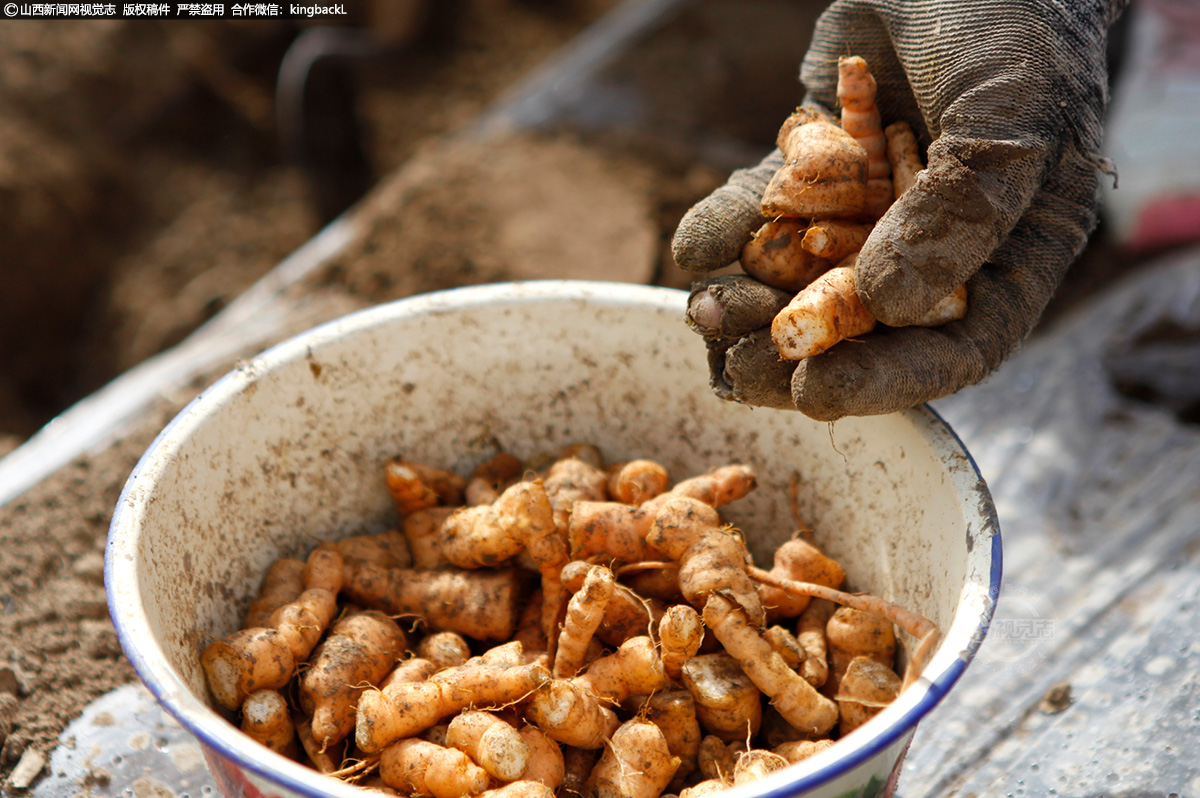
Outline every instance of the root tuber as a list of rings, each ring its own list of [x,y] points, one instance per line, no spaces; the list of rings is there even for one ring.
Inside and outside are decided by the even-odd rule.
[[[340,741],[354,729],[356,707],[359,696],[365,688],[374,686],[387,675],[405,648],[405,635],[393,620],[378,611],[364,611],[344,618],[336,623],[316,652],[302,678],[299,692],[301,708],[311,717],[312,734],[322,748]]]
[[[567,613],[559,637],[552,673],[557,678],[574,676],[583,665],[588,646],[603,619],[606,607],[614,589],[615,578],[608,568],[596,567],[589,570],[580,588],[568,602]]]
[[[477,710],[463,712],[452,719],[448,725],[445,745],[462,751],[494,778],[504,781],[515,781],[524,775],[529,764],[531,756],[529,748],[519,731],[513,726],[491,713]]]
[[[940,634],[930,621],[874,596],[842,593],[842,567],[799,536],[776,549],[771,571],[754,567],[741,532],[724,522],[718,509],[757,488],[756,475],[745,465],[724,466],[670,485],[666,469],[650,460],[633,460],[604,469],[597,448],[585,445],[563,449],[541,477],[527,476],[516,457],[497,456],[478,467],[469,484],[444,471],[400,459],[389,461],[384,476],[404,513],[401,530],[321,542],[304,561],[286,558],[273,563],[247,617],[261,623],[209,644],[200,658],[215,702],[236,712],[247,735],[334,778],[412,795],[509,797],[706,795],[753,781],[832,743],[806,738],[851,731],[894,698],[904,684],[889,667],[895,652],[894,624],[918,639],[906,678],[914,678]],[[414,622],[411,650],[396,618]],[[776,621],[798,617],[795,635]],[[807,229],[841,229],[832,222]]]
[[[489,786],[488,774],[480,767],[474,764],[467,755],[458,750],[445,748],[434,743],[414,738],[402,740],[386,748],[380,756],[380,773],[387,786],[415,795],[426,795],[435,798],[460,798],[481,793]]]
[[[858,297],[855,286],[853,268],[858,254],[853,254],[797,294],[772,321],[771,334],[782,358],[789,360],[800,360],[820,354],[841,341],[859,337],[873,330],[877,322]],[[961,286],[936,304],[912,326],[938,326],[966,316],[966,286]]]
[[[881,123],[880,113],[876,105],[876,83],[865,60],[858,56],[839,57],[837,94],[841,109],[841,127],[857,140],[867,152],[868,159],[867,196],[863,213],[872,218],[877,218],[885,212],[893,200],[893,189],[890,164],[887,157],[887,142]]]
[[[659,495],[667,490],[670,484],[668,470],[660,464],[646,459],[636,459],[628,462],[613,470],[608,482],[608,493],[613,500],[627,504],[638,505]]]
[[[890,667],[866,656],[859,656],[851,660],[840,680],[839,690],[835,698],[839,706],[840,716],[839,732],[844,735],[857,728],[879,712],[899,695],[902,681]]]
[[[680,761],[678,757],[671,754],[662,731],[653,723],[635,718],[622,725],[613,734],[610,742],[590,775],[583,792],[584,798],[657,798],[672,779]]]
[[[456,632],[480,640],[507,640],[511,638],[519,613],[518,605],[522,594],[521,576],[515,569],[426,571],[411,569],[385,569],[368,563],[351,570],[351,576],[344,588],[345,595],[352,601],[366,607],[380,610],[392,616],[409,616],[422,618],[434,630]]]
[[[696,656],[687,662],[682,671],[683,683],[694,698],[697,716],[706,731],[727,742],[750,739],[757,735],[762,723],[762,694],[746,674],[736,659],[724,652]]]
[[[264,577],[259,597],[249,607],[242,623],[242,628],[252,628],[266,626],[272,613],[278,608],[295,600],[304,589],[304,561],[293,558],[281,558],[272,563]]]
[[[249,736],[277,753],[286,753],[295,740],[295,729],[286,699],[277,690],[263,689],[252,693],[243,701],[241,729]]]
[[[722,595],[714,594],[707,599],[703,615],[706,625],[712,630],[728,652],[737,660],[748,677],[771,700],[772,704],[784,719],[794,727],[813,736],[823,735],[831,729],[838,719],[837,705],[819,693],[806,681],[791,669],[752,626],[739,606]]]
[[[704,636],[704,628],[701,618],[693,607],[686,605],[674,605],[663,615],[658,628],[662,662],[665,674],[673,681],[679,681],[684,664],[698,652]]]
[[[762,214],[769,219],[784,216],[807,218],[856,217],[863,213],[866,197],[866,185],[869,167],[867,152],[857,140],[832,120],[806,108],[800,108],[781,127],[777,142],[785,161],[764,190],[762,201]]]
[[[916,182],[917,175],[923,168],[916,138],[909,123],[902,121],[889,124],[884,131],[887,141],[887,155],[893,171],[894,197],[898,199],[902,194]]]
[[[896,122],[883,129],[876,97],[877,85],[864,59],[854,55],[839,57],[837,94],[840,107],[840,124],[815,107],[801,107],[780,126],[777,142],[785,160],[764,190],[760,210],[769,221],[744,247],[741,258],[742,270],[768,286],[796,294],[789,303],[774,315],[770,334],[783,360],[795,361],[821,354],[839,342],[871,333],[877,321],[858,298],[853,277],[853,259],[866,242],[876,221],[886,213],[891,203],[912,185],[922,167],[915,137],[906,122]],[[914,326],[939,326],[966,316],[966,286],[961,286],[928,311]],[[709,294],[700,293],[689,304],[689,322],[705,332],[721,328],[721,307]]]
[[[794,293],[803,288],[832,266],[826,256],[815,254],[803,244],[807,237],[807,222],[796,218],[780,218],[766,222],[743,248],[739,261],[744,272],[767,285]]]
[[[770,571],[772,575],[795,581],[821,584],[833,588],[840,588],[845,576],[844,571],[836,561],[827,556],[816,547],[802,538],[796,537],[782,544],[774,553],[774,564]],[[809,604],[810,597],[789,592],[767,585],[759,584],[758,590],[767,614],[768,622],[777,622],[781,619],[799,616]]]

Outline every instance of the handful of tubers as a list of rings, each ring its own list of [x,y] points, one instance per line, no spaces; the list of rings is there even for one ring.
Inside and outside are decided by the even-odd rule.
[[[722,521],[718,508],[757,489],[754,471],[738,463],[672,483],[662,465],[645,460],[605,465],[596,447],[576,445],[538,472],[505,453],[480,465],[469,481],[432,467],[395,459],[385,465],[384,480],[401,521],[395,531],[319,544],[304,561],[286,558],[271,566],[246,618],[247,627],[206,647],[200,658],[214,699],[258,742],[330,776],[389,794],[457,798],[464,796],[696,796],[751,781],[820,751],[882,710],[906,682],[894,669],[898,627],[915,640],[905,676],[911,681],[940,637],[933,623],[873,595],[842,593],[843,568],[800,534],[778,548],[769,569],[754,565],[741,533]]]
[[[785,120],[776,139],[785,161],[763,192],[761,213],[769,219],[743,248],[740,260],[743,271],[770,286],[796,295],[775,317],[771,326],[771,336],[783,360],[799,360],[822,353],[840,341],[865,335],[875,327],[876,319],[860,301],[854,285],[855,258],[875,223],[914,182],[922,166],[915,136],[907,122],[895,122],[884,129],[875,102],[876,86],[864,58],[854,56],[839,58],[838,98],[841,108],[840,122],[818,108],[802,107]],[[965,284],[935,305],[916,325],[937,326],[965,316],[967,297]]]

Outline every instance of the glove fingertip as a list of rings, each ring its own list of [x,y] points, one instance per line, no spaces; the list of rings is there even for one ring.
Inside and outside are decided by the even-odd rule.
[[[702,205],[691,209],[681,221],[671,242],[672,256],[676,265],[681,269],[688,272],[705,273],[728,266],[739,259],[742,247],[750,237],[750,230],[746,232],[744,238],[736,231],[709,216]]]
[[[726,397],[747,405],[777,409],[794,409],[789,388],[793,363],[780,359],[772,341],[768,330],[756,330],[729,347],[724,354],[720,382],[727,387]]]
[[[851,414],[846,408],[840,394],[830,389],[822,380],[810,377],[809,370],[811,359],[799,362],[792,375],[791,386],[791,401],[796,410],[815,421],[830,422],[838,420]]]

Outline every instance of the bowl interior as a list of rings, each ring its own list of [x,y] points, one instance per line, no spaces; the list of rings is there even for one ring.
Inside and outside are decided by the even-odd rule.
[[[309,332],[248,362],[210,388],[164,431],[131,477],[114,520],[109,549],[109,599],[123,644],[142,677],[172,712],[202,736],[235,734],[211,709],[197,655],[210,638],[234,632],[269,563],[282,555],[302,556],[319,541],[395,524],[395,511],[381,481],[381,463],[396,454],[465,472],[500,448],[525,458],[581,441],[596,444],[609,462],[639,456],[657,459],[678,479],[735,461],[755,467],[761,485],[750,497],[722,510],[726,518],[743,529],[756,558],[769,567],[771,551],[796,529],[787,485],[797,476],[797,509],[822,546],[846,568],[853,589],[867,589],[932,618],[947,637],[925,672],[939,674],[973,651],[989,610],[990,548],[996,522],[984,485],[953,434],[927,409],[823,425],[797,414],[750,408],[717,400],[708,387],[703,343],[682,324],[684,292],[607,283],[550,282],[489,286],[428,295],[365,311]]]

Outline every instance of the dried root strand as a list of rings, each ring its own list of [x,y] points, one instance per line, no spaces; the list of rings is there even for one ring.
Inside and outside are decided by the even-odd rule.
[[[786,590],[828,600],[840,605],[883,617],[918,640],[917,648],[909,659],[907,670],[904,679],[904,686],[908,686],[919,675],[941,636],[939,629],[932,621],[912,611],[876,596],[846,593],[822,585],[796,582],[778,578],[760,568],[750,566],[747,571],[753,580]]]

